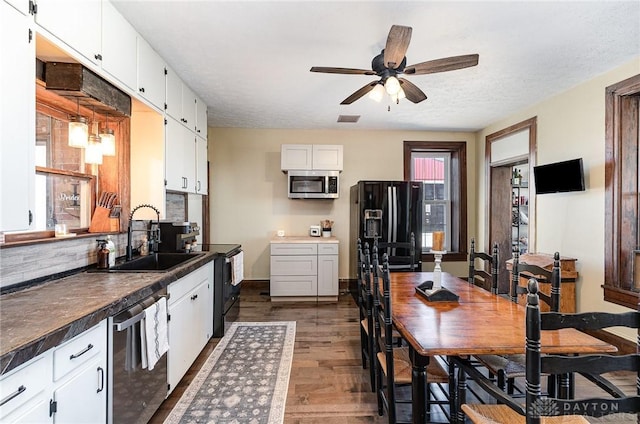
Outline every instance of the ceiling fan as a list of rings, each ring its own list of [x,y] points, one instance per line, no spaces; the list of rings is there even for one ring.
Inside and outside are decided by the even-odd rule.
[[[419,87],[399,75],[417,75],[443,72],[470,67],[478,64],[479,54],[474,54],[450,57],[422,62],[414,65],[406,66],[406,53],[411,37],[412,27],[393,25],[389,32],[385,47],[380,54],[373,58],[370,70],[349,68],[329,67],[312,67],[309,71],[322,73],[376,75],[381,79],[369,83],[353,93],[340,103],[344,105],[351,104],[373,90],[377,91],[380,99],[385,90],[396,103],[403,97],[414,103],[419,103],[428,97]]]

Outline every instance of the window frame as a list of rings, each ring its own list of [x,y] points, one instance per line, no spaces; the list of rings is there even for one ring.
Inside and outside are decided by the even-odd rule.
[[[466,141],[404,141],[403,145],[404,159],[404,179],[407,181],[411,180],[411,157],[413,152],[449,153],[451,157],[450,164],[450,184],[451,220],[449,237],[450,249],[443,257],[443,261],[467,261],[467,182]],[[433,254],[422,253],[422,261],[434,261]]]

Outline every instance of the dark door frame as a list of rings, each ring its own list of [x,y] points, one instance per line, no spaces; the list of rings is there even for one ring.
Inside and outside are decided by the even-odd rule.
[[[492,195],[511,196],[511,189],[506,193],[502,193],[504,185],[492,181],[492,169],[500,167],[509,167],[520,164],[528,163],[529,173],[529,194],[534,192],[533,172],[533,168],[536,163],[537,137],[537,117],[533,117],[510,126],[485,137],[485,218],[484,251],[489,252],[494,242],[504,246],[504,240],[496,240],[495,233],[499,233],[498,229],[493,229],[491,224],[492,202],[496,204],[504,204],[504,199],[492,199]],[[491,162],[492,144],[495,142],[522,131],[529,131],[528,154],[523,156],[513,157],[497,162]],[[529,239],[528,248],[530,252],[535,252],[536,239],[535,234],[535,196],[529,195]],[[503,248],[500,252],[500,261],[499,268],[502,274],[506,273],[504,262],[511,258],[510,248],[505,253]],[[508,222],[511,227],[511,213],[509,209]],[[500,193],[494,193],[493,188],[500,188]],[[503,291],[506,287],[500,287]]]

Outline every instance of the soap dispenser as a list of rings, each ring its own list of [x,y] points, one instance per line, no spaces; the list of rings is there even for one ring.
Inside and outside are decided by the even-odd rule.
[[[99,245],[97,253],[97,269],[109,269],[109,250],[107,247],[107,241],[102,239],[97,240]]]

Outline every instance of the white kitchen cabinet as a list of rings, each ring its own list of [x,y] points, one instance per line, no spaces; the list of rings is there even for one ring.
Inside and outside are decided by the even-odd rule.
[[[34,65],[35,51],[35,43],[29,17],[24,15],[3,0],[0,4],[0,48],[5,59],[11,61],[11,66],[0,66],[0,108],[3,112],[0,116],[0,199],[0,231],[19,230],[29,230],[31,223],[31,214],[35,200],[34,190],[35,172],[34,158],[35,142],[35,69]]]
[[[165,158],[165,168],[166,190],[170,190],[184,192],[195,192],[196,184],[196,136],[194,134],[171,117],[167,117],[165,128],[166,153]]]
[[[213,277],[213,262],[211,262],[173,283],[168,286],[169,301],[168,306],[169,319],[168,326],[169,348],[168,355],[168,375],[169,393],[175,388],[205,346],[212,335]]]
[[[64,44],[70,47],[93,63],[99,64],[102,57],[101,42],[102,22],[101,24],[102,6],[100,0],[41,0],[36,2],[35,22],[48,32],[56,37]]]
[[[137,90],[140,96],[147,100],[154,106],[163,111],[166,97],[165,64],[162,58],[142,37],[137,36],[137,67],[138,71],[137,80]]]
[[[292,170],[332,170],[343,171],[343,145],[337,145],[284,144],[283,144],[281,147],[281,170],[285,171]]]
[[[312,150],[313,150],[312,159],[312,170],[332,170],[343,171],[343,145],[318,145],[314,144]]]
[[[54,423],[73,423],[106,422],[107,402],[107,392],[106,388],[107,380],[107,321],[103,320],[100,324],[55,348],[53,354],[53,399],[55,412],[53,416]]]
[[[102,4],[102,69],[114,77],[130,89],[135,90],[136,88],[137,76],[136,72],[137,66],[137,52],[136,41],[138,36],[136,31],[132,26],[117,10],[110,1],[104,0]]]
[[[196,96],[193,91],[189,88],[171,68],[167,66],[166,81],[166,113],[194,132],[196,132],[196,118],[197,114],[196,109]]]
[[[0,378],[0,399],[5,402],[0,408],[0,422],[25,423],[106,423],[107,401],[107,320],[103,321],[92,328],[31,360]]]
[[[337,296],[339,292],[338,263],[338,254],[339,246],[337,243],[325,244],[318,244],[318,296]]]
[[[52,351],[50,350],[32,359],[6,374],[0,377],[0,414],[0,422],[7,423],[42,423],[51,422],[49,415],[49,402],[51,397]]]
[[[310,241],[303,242],[272,242],[270,248],[270,294],[273,299],[287,300],[285,298],[307,298],[311,300],[316,300],[320,298],[329,299],[337,299],[338,291],[338,243],[318,243]]]
[[[208,171],[207,167],[208,159],[208,149],[207,140],[196,135],[196,178],[195,193],[206,195],[208,192]]]
[[[196,96],[196,120],[195,124],[196,130],[196,134],[206,140],[208,136],[207,115],[207,106],[205,102],[200,98]]]
[[[25,16],[29,14],[29,6],[30,0],[4,0],[15,8]]]

